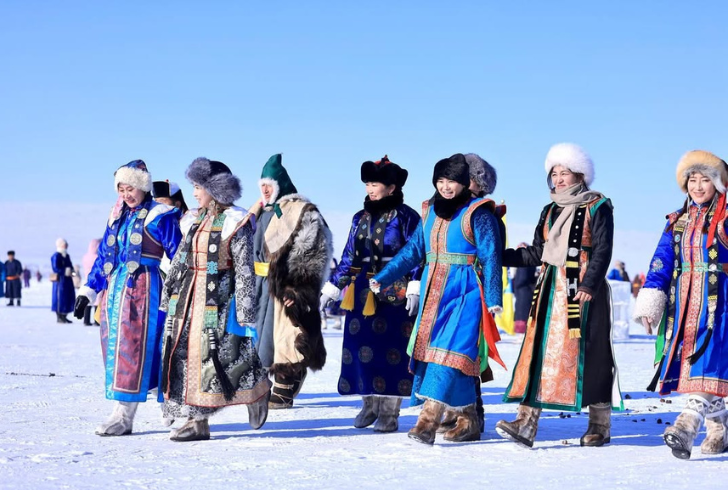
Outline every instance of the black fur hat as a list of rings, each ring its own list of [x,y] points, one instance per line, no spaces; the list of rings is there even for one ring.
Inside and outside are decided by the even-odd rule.
[[[362,164],[361,169],[361,180],[363,183],[372,182],[380,182],[386,186],[393,185],[400,189],[404,186],[408,177],[408,171],[402,168],[388,159],[386,154],[380,161],[367,161]]]
[[[203,157],[194,160],[190,165],[186,171],[186,176],[189,181],[202,187],[220,204],[230,205],[240,198],[242,193],[242,188],[239,180],[224,163],[217,161],[212,161]]]
[[[434,170],[432,182],[435,187],[438,179],[443,178],[460,183],[466,187],[469,187],[470,183],[470,178],[469,167],[464,155],[459,153],[456,153],[450,157],[441,160],[436,163]]]

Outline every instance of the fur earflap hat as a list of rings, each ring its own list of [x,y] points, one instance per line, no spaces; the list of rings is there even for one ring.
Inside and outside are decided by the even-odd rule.
[[[402,168],[397,164],[390,161],[386,154],[380,161],[367,161],[362,164],[361,169],[361,180],[363,183],[372,182],[379,182],[386,186],[395,185],[397,189],[401,189],[405,184],[408,177],[408,171]]]
[[[125,165],[121,166],[114,174],[114,182],[115,190],[118,190],[119,184],[129,185],[136,189],[146,192],[150,191],[152,187],[152,179],[151,175],[148,171],[146,164],[143,160],[134,160]]]
[[[678,163],[676,173],[677,182],[683,192],[687,193],[687,182],[691,174],[698,173],[710,178],[718,192],[724,194],[728,183],[728,169],[725,161],[710,152],[699,150],[693,150],[684,154]]]
[[[272,186],[274,190],[272,195],[268,204],[273,204],[281,197],[293,194],[297,194],[297,190],[295,186],[292,182],[286,170],[282,164],[282,154],[275,154],[269,158],[263,168],[259,182],[259,187],[264,184],[268,184]]]
[[[434,169],[432,182],[435,187],[438,179],[443,178],[460,183],[466,187],[469,187],[470,183],[470,175],[469,166],[463,154],[457,153],[448,158],[443,159],[437,162]]]
[[[465,159],[468,164],[469,168],[470,179],[475,182],[484,194],[485,195],[489,195],[494,192],[497,182],[497,172],[490,164],[475,153],[469,153],[464,155]]]
[[[223,205],[230,205],[240,198],[242,193],[242,188],[239,180],[224,163],[217,161],[212,161],[204,157],[199,157],[192,162],[186,171],[186,177],[189,181],[202,187],[219,203]]]
[[[545,164],[545,169],[549,186],[551,186],[550,173],[555,166],[561,166],[566,168],[573,173],[583,174],[585,186],[590,187],[594,179],[595,174],[593,161],[586,151],[576,144],[568,143],[560,143],[551,147],[546,157]]]

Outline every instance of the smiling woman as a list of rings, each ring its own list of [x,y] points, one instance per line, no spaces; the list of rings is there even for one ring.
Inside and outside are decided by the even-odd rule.
[[[700,447],[703,454],[716,454],[728,449],[728,419],[723,398],[728,395],[728,353],[726,307],[728,288],[725,271],[728,260],[728,236],[726,232],[726,185],[728,181],[728,168],[723,160],[708,152],[696,150],[686,153],[678,163],[676,174],[679,187],[689,195],[682,208],[670,214],[654,255],[643,287],[638,296],[634,311],[635,320],[642,321],[649,335],[657,328],[657,359],[659,367],[650,387],[663,395],[675,392],[689,394],[686,407],[664,434],[665,441],[677,458],[686,459],[691,457],[693,442],[704,419],[708,434]]]
[[[114,174],[114,182],[118,195],[117,203],[112,209],[97,255],[85,286],[80,289],[74,309],[75,318],[82,318],[88,305],[93,304],[99,295],[101,345],[105,370],[105,396],[117,402],[110,418],[96,429],[96,435],[117,436],[131,433],[138,402],[146,401],[149,390],[157,386],[161,352],[159,342],[165,316],[159,312],[162,283],[159,267],[163,256],[173,257],[181,238],[179,223],[179,212],[176,208],[154,202],[150,194],[152,180],[144,160],[135,160],[119,168]]]

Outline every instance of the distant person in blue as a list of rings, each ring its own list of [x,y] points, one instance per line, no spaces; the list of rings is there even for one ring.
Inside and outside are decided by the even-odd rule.
[[[614,264],[614,268],[610,270],[610,271],[607,277],[608,280],[630,282],[630,277],[626,271],[626,267],[624,262],[617,260]]]
[[[17,306],[21,306],[21,291],[22,285],[21,278],[23,268],[21,262],[15,259],[15,252],[11,250],[7,252],[8,259],[5,263],[5,295],[8,299],[7,306],[14,306],[17,299]]]
[[[338,390],[341,395],[361,395],[363,401],[362,408],[354,421],[354,427],[363,428],[375,423],[374,430],[378,432],[392,432],[398,430],[398,419],[402,398],[411,396],[412,376],[408,370],[407,346],[418,308],[422,263],[417,263],[398,277],[392,287],[385,289],[375,296],[369,289],[368,279],[381,270],[413,236],[421,220],[417,212],[405,204],[402,190],[409,172],[385,157],[378,161],[367,161],[362,164],[360,172],[366,191],[363,209],[354,215],[348,239],[339,264],[323,287],[320,306],[322,310],[335,301],[341,299],[343,288],[348,287],[340,308],[347,311],[344,326],[342,359]]]
[[[174,256],[182,237],[179,224],[180,212],[176,208],[154,202],[151,195],[152,179],[143,160],[135,160],[117,169],[114,175],[114,187],[118,195],[116,205],[112,208],[97,256],[85,286],[80,288],[74,310],[74,317],[82,319],[87,306],[94,303],[99,295],[101,348],[105,371],[105,396],[116,402],[113,412],[107,421],[96,428],[95,434],[102,436],[118,436],[131,434],[138,403],[146,401],[148,392],[158,385],[161,362],[161,338],[164,328],[165,314],[159,310],[162,293],[162,279],[159,268],[163,255]]]
[[[0,260],[0,298],[3,298],[5,295],[5,267],[4,263]]]
[[[66,240],[59,237],[56,241],[56,251],[51,258],[51,263],[54,279],[52,293],[52,310],[57,314],[57,323],[65,324],[72,323],[67,317],[68,314],[73,312],[75,300],[75,290],[73,282],[73,265],[70,257],[67,252],[68,244]]]

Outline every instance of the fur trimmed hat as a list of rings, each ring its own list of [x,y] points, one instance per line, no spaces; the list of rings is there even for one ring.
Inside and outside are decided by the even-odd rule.
[[[470,183],[470,175],[469,166],[464,155],[463,154],[457,153],[448,158],[443,159],[437,162],[434,169],[432,182],[435,187],[438,180],[442,178],[460,183],[466,187],[469,187]]]
[[[397,164],[390,161],[386,154],[380,161],[367,161],[362,164],[361,169],[361,180],[363,183],[372,182],[379,182],[386,186],[393,185],[400,189],[404,186],[408,177],[408,171],[402,168]]]
[[[204,157],[199,157],[192,162],[186,171],[186,177],[189,181],[202,187],[219,203],[225,205],[231,205],[242,196],[242,188],[239,180],[224,163],[217,161],[212,161]]]
[[[485,195],[489,195],[494,192],[497,182],[497,172],[490,164],[475,153],[469,153],[464,155],[465,159],[468,164],[469,168],[470,179],[475,182],[484,194]]]
[[[282,164],[282,154],[275,154],[269,158],[263,168],[259,182],[259,187],[264,184],[268,184],[272,186],[274,190],[272,195],[268,204],[273,204],[281,197],[293,194],[297,194],[297,190],[295,186],[292,182],[286,170]]]
[[[114,174],[114,182],[115,190],[118,190],[119,184],[129,185],[136,189],[146,192],[150,191],[152,187],[152,179],[151,175],[148,171],[146,164],[143,160],[134,160],[125,165],[121,166]]]
[[[687,182],[691,174],[698,173],[710,178],[717,191],[723,195],[726,191],[726,184],[728,184],[728,168],[725,161],[713,154],[709,152],[701,150],[693,150],[684,154],[677,164],[676,175],[677,182],[683,192],[687,193]]]
[[[592,159],[580,146],[570,143],[560,143],[551,147],[546,157],[545,164],[545,169],[550,187],[551,185],[550,174],[553,168],[558,165],[566,168],[573,173],[583,174],[585,186],[590,187],[595,177],[594,166]]]

